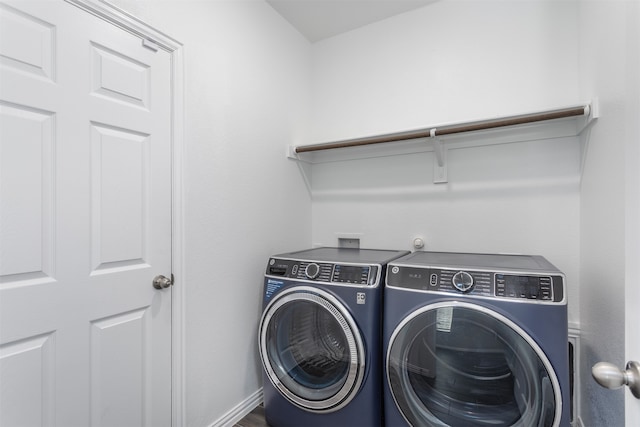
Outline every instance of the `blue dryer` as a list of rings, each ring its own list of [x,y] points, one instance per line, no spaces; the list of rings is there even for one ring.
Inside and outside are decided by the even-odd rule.
[[[384,299],[383,341],[385,360],[384,402],[386,426],[477,426],[568,427],[570,423],[570,397],[567,310],[564,275],[544,258],[536,256],[417,252],[392,262],[388,266]]]
[[[266,420],[271,427],[372,427],[382,425],[382,376],[381,337],[382,282],[388,262],[409,253],[404,251],[334,248],[316,248],[303,251],[277,255],[269,258],[264,281],[264,296],[263,313],[259,328],[259,348],[264,374],[264,403]]]

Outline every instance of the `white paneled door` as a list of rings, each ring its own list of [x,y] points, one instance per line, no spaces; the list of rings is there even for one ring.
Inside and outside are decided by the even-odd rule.
[[[171,58],[167,52],[145,46],[140,38],[61,0],[0,2],[0,426],[144,426],[163,427],[171,424],[171,288],[156,290],[151,284],[156,275],[171,276]]]

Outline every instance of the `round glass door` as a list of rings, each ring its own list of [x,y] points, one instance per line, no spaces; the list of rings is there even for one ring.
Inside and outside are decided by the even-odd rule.
[[[466,303],[449,302],[429,305],[411,314],[395,330],[391,338],[387,355],[387,380],[397,407],[411,426],[491,426],[554,427],[559,424],[561,403],[559,383],[547,358],[532,338],[510,320],[496,312],[480,306]]]
[[[363,342],[352,318],[345,308],[335,297],[319,289],[301,286],[293,288],[278,295],[265,309],[260,326],[260,353],[265,371],[273,385],[289,400],[303,409],[313,411],[330,412],[341,408],[349,402],[359,390],[363,379],[365,359]]]

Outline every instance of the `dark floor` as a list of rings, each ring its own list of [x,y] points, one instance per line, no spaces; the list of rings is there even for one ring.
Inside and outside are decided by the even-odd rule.
[[[264,413],[264,409],[263,405],[259,405],[251,412],[238,422],[232,427],[269,427],[265,420]]]

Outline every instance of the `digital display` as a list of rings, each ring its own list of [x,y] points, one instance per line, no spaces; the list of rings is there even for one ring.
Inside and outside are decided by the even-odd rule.
[[[536,300],[553,300],[553,291],[551,278],[547,276],[506,275],[498,274],[496,277],[496,295],[512,298],[519,298]]]
[[[388,277],[389,281],[388,284],[392,285],[405,287],[413,289],[427,289],[428,287],[430,277],[428,269],[407,267],[403,267],[395,274],[389,274]]]
[[[346,283],[367,283],[369,272],[369,267],[336,265],[335,272],[334,281]]]
[[[539,287],[539,278],[532,276],[517,276],[507,275],[503,277],[505,277],[506,285],[509,287],[515,286],[516,287],[521,287],[527,289],[531,287]]]

